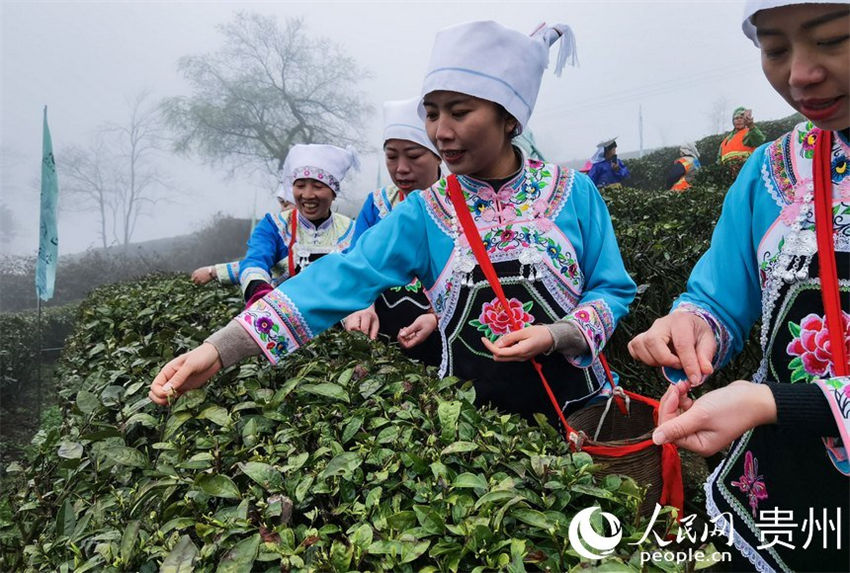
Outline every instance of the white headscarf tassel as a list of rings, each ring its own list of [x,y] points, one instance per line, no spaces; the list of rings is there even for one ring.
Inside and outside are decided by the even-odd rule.
[[[537,27],[531,35],[533,37],[541,37],[551,46],[560,39],[560,45],[554,71],[556,76],[560,77],[564,68],[568,64],[574,67],[578,65],[577,49],[575,36],[571,28],[566,24],[556,24],[552,26],[546,26],[545,22]]]
[[[345,149],[350,154],[351,160],[351,167],[356,171],[360,172],[361,164],[356,149],[351,145],[347,145]]]

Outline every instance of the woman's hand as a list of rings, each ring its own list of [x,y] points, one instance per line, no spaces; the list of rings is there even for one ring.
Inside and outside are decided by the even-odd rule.
[[[218,352],[214,346],[208,343],[203,343],[202,345],[190,351],[175,358],[163,367],[152,383],[149,393],[149,399],[159,405],[166,405],[171,401],[189,390],[201,387],[215,374],[223,367]]]
[[[629,342],[628,348],[632,357],[650,366],[670,367],[684,370],[689,382],[693,386],[699,385],[705,377],[713,372],[712,360],[716,351],[716,341],[710,327],[702,318],[690,312],[678,311],[657,319],[649,330],[637,336]]]
[[[215,266],[204,266],[206,267],[201,267],[193,271],[191,275],[191,279],[195,285],[203,285],[216,278]]]
[[[482,336],[483,345],[492,353],[494,361],[500,362],[519,361],[526,361],[550,349],[554,342],[551,332],[544,326],[536,325],[503,335],[494,343]]]
[[[420,314],[410,325],[399,330],[397,337],[399,344],[406,349],[411,349],[426,340],[436,329],[438,325],[437,315],[430,313]]]
[[[707,393],[695,401],[687,396],[688,384],[671,385],[660,401],[658,426],[653,434],[653,441],[657,444],[672,442],[678,446],[695,452],[703,456],[709,456],[721,450],[748,430],[757,426],[776,422],[776,405],[771,391],[766,385],[740,380],[719,389]]]
[[[348,331],[360,331],[367,335],[370,339],[375,340],[378,334],[380,323],[373,304],[365,309],[354,312],[343,320],[344,328]]]

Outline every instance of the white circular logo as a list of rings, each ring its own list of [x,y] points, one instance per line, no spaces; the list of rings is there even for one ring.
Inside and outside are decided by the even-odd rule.
[[[611,554],[622,538],[622,527],[617,517],[610,513],[602,512],[599,507],[593,506],[578,512],[571,521],[568,532],[570,544],[579,555],[585,558],[595,560],[601,559],[605,556]],[[599,511],[610,527],[612,535],[608,537],[596,533],[591,524],[591,518],[596,511]],[[597,550],[598,554],[593,552]]]

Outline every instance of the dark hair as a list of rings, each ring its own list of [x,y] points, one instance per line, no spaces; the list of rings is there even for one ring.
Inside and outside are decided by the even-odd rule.
[[[495,106],[500,117],[506,121],[511,121],[512,119],[515,123],[515,127],[508,136],[512,139],[518,136],[521,131],[521,127],[518,120],[510,113],[500,104],[495,102],[491,102]]]

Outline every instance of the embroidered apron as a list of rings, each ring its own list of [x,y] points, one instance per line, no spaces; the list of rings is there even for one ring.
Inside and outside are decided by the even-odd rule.
[[[430,312],[431,306],[430,302],[424,293],[421,282],[417,279],[409,284],[401,287],[395,287],[383,292],[375,302],[375,310],[380,322],[380,333],[388,336],[391,342],[395,342],[400,329],[410,325],[413,321],[421,315]],[[439,335],[436,330],[425,341],[410,349],[401,348],[405,354],[428,365],[439,366],[441,358],[441,345]]]
[[[738,549],[752,564],[749,570],[768,571],[850,571],[850,480],[834,466],[820,437],[797,436],[792,428],[769,425],[756,427],[731,444],[728,456],[714,472],[706,485],[709,513],[730,515]],[[763,321],[762,341],[764,359],[755,379],[802,384],[831,376],[828,362],[819,350],[826,334],[813,215],[803,213],[778,243],[780,256],[762,265]],[[850,231],[850,205],[835,200],[833,207],[836,264],[842,312],[850,314],[850,257],[847,248]],[[794,548],[779,543],[758,549],[778,538]],[[792,533],[777,535],[781,529]]]

